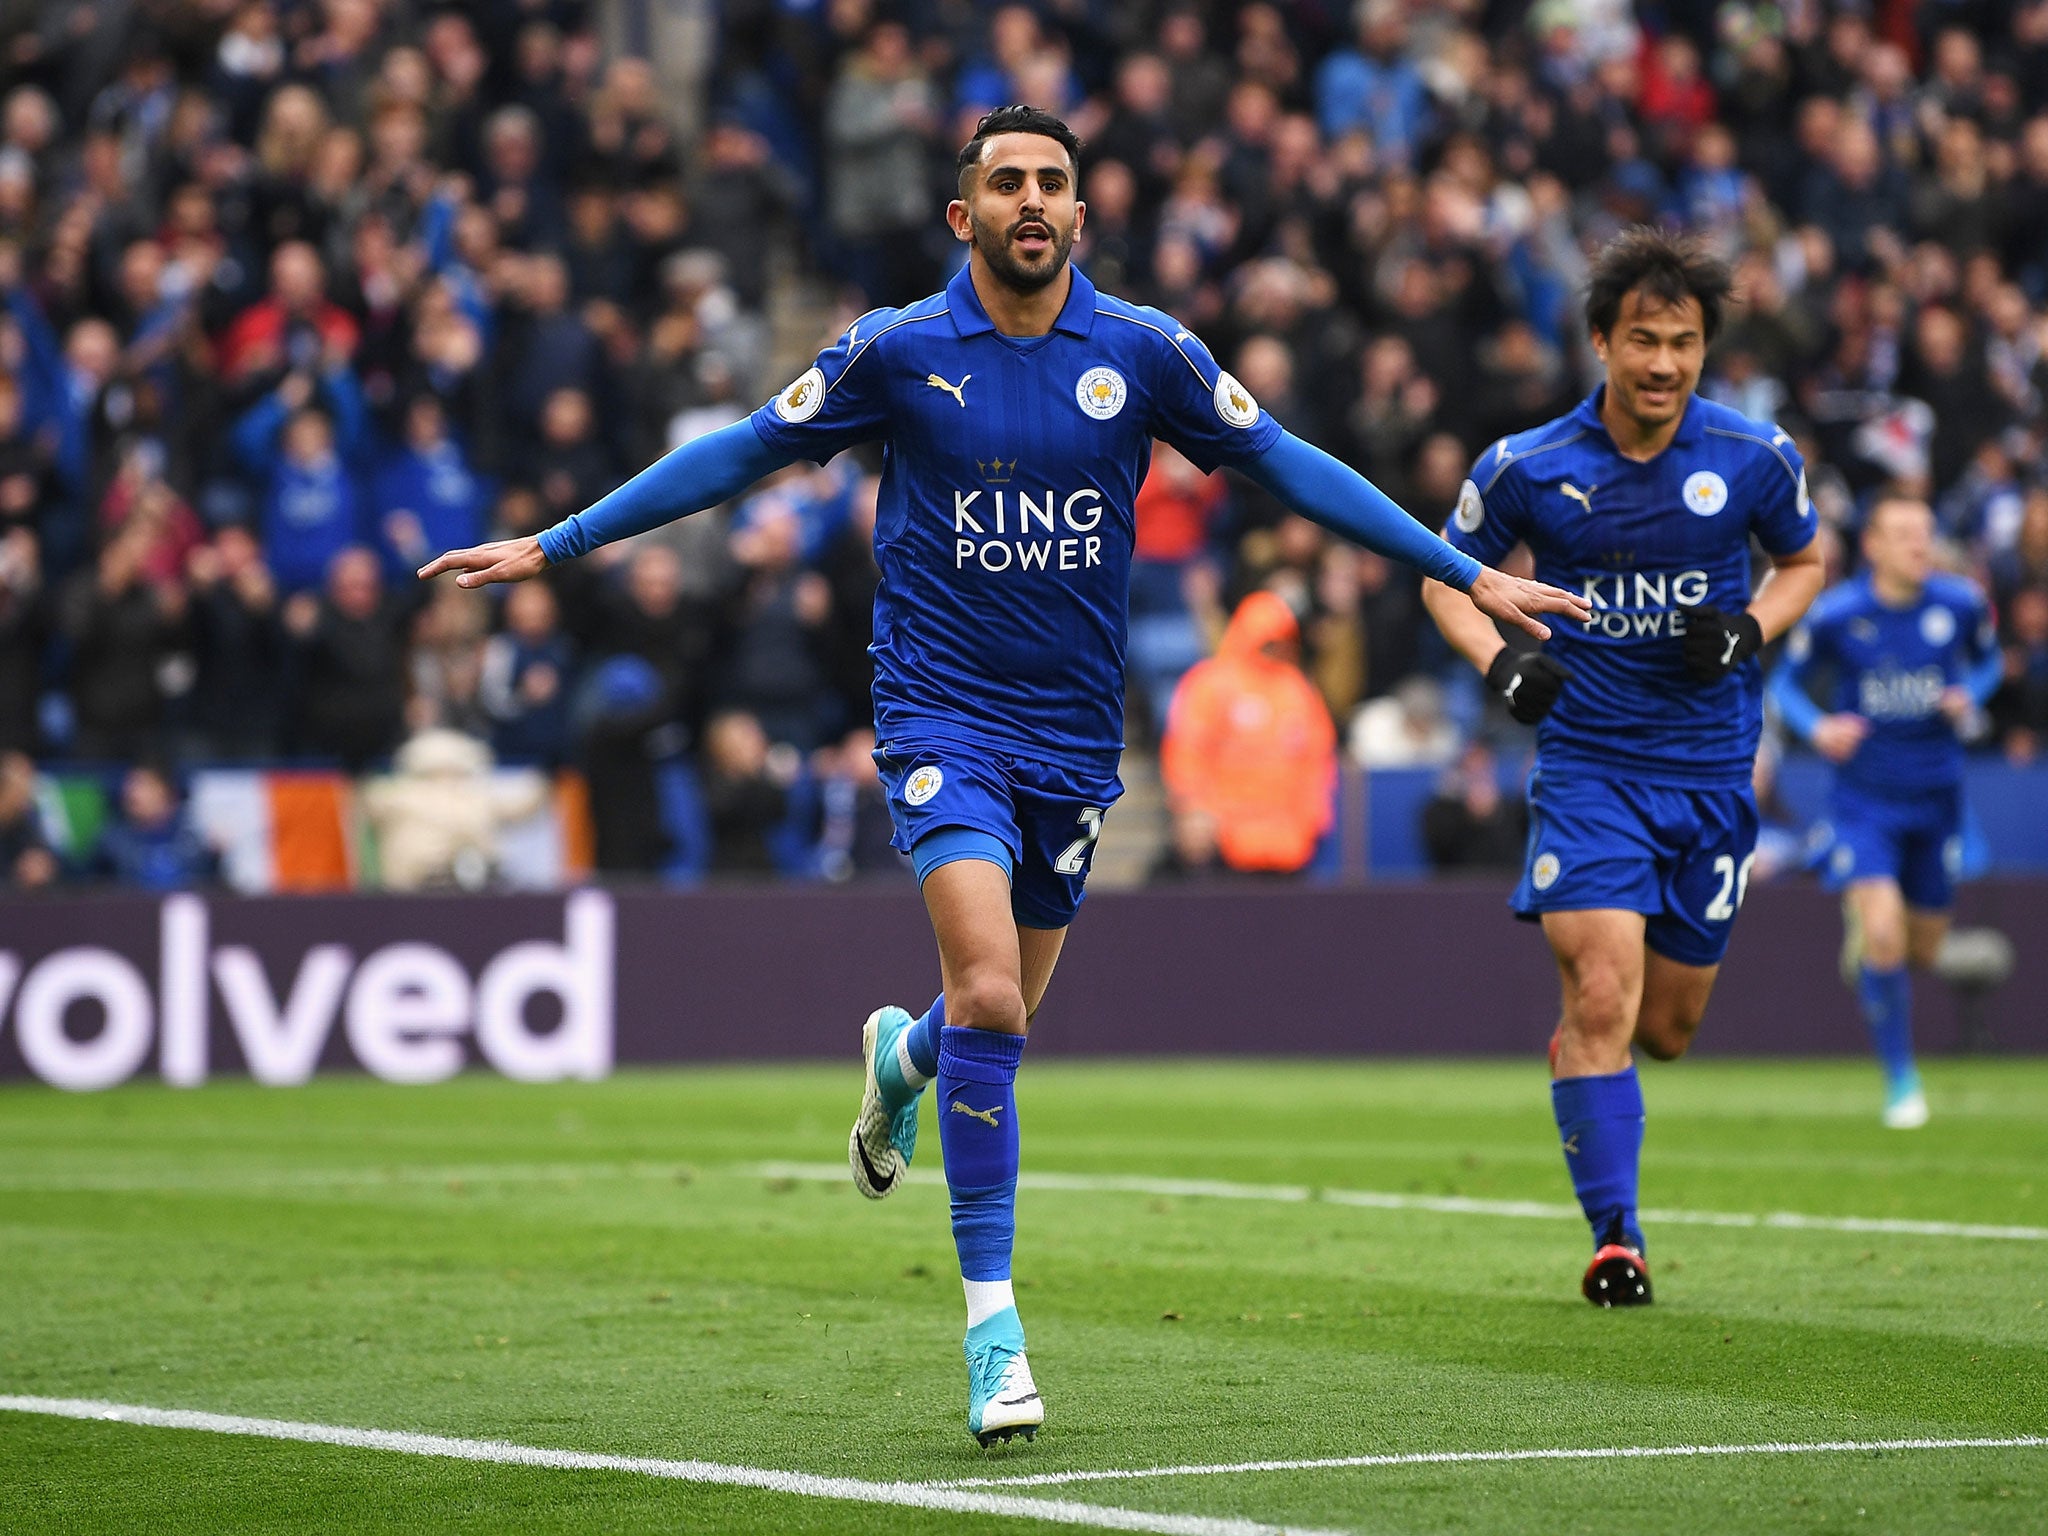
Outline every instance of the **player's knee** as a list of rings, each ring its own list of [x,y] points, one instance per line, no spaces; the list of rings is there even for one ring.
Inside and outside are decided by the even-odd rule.
[[[1660,1017],[1645,1017],[1639,1024],[1635,1037],[1635,1044],[1652,1058],[1661,1061],[1674,1061],[1684,1055],[1695,1037],[1699,1023],[1698,1017],[1667,1015]]]
[[[1026,1033],[1027,1014],[1019,982],[998,971],[971,971],[946,989],[947,1023],[954,1026],[1014,1034]]]
[[[1566,1026],[1590,1037],[1625,1036],[1630,1030],[1635,999],[1618,971],[1610,966],[1579,966],[1571,976],[1566,1011]]]
[[[1862,959],[1867,967],[1878,970],[1894,970],[1903,965],[1907,957],[1906,937],[1901,926],[1892,922],[1881,920],[1866,923],[1862,937]]]

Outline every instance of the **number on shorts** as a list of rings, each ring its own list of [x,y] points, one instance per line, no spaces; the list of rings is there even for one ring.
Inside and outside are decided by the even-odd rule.
[[[1078,875],[1084,873],[1090,851],[1101,834],[1103,819],[1103,809],[1090,807],[1082,810],[1077,820],[1084,829],[1083,835],[1069,844],[1054,863],[1055,871],[1063,875]]]
[[[1714,870],[1721,880],[1720,888],[1706,908],[1705,916],[1708,921],[1723,922],[1732,919],[1744,900],[1755,854],[1751,853],[1738,864],[1731,855],[1719,855],[1714,862]]]

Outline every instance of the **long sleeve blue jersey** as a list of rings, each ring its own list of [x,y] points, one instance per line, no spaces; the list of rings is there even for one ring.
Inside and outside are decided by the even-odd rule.
[[[879,739],[949,740],[1057,756],[1112,771],[1122,743],[1122,695],[1135,501],[1155,439],[1166,440],[1204,468],[1239,467],[1315,520],[1464,589],[1480,568],[1404,513],[1352,470],[1285,433],[1193,335],[1167,315],[1100,294],[1079,269],[1051,334],[1021,338],[999,334],[977,297],[967,268],[943,292],[907,307],[864,315],[802,375],[749,419],[680,448],[596,505],[540,535],[547,558],[556,561],[728,498],[760,475],[800,458],[822,463],[859,442],[885,445],[874,546],[881,577],[874,622],[876,724]]]
[[[1788,726],[1808,741],[1823,714],[1855,713],[1871,726],[1858,751],[1836,770],[1841,784],[1894,799],[1953,786],[1963,778],[1963,747],[1940,704],[1949,686],[1965,686],[1980,706],[1998,685],[2001,664],[1992,616],[1981,590],[1962,577],[1936,572],[1913,602],[1894,608],[1880,600],[1867,574],[1856,576],[1823,594],[1788,639],[1785,658],[1772,681],[1772,696]],[[1824,683],[1826,703],[1815,703],[1811,691]]]

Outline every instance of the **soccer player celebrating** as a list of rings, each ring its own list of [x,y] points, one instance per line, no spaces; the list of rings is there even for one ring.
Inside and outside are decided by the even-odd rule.
[[[1990,610],[1977,586],[1962,577],[1933,572],[1933,517],[1923,500],[1896,494],[1877,499],[1862,531],[1866,570],[1822,596],[1788,641],[1786,659],[1772,678],[1771,693],[1788,727],[1836,765],[1827,820],[1833,836],[1821,869],[1830,889],[1844,892],[1845,974],[1857,990],[1888,1084],[1882,1123],[1901,1130],[1926,1124],[1928,1109],[1912,1053],[1908,966],[1931,966],[1945,934],[1960,843],[1962,746],[1959,736],[2000,683],[2001,664]],[[1807,690],[1823,679],[1832,707],[1824,712]]]
[[[1283,431],[1186,329],[1164,314],[1104,296],[1067,259],[1084,222],[1075,134],[1047,112],[1013,106],[985,116],[958,158],[958,195],[946,215],[968,261],[942,294],[861,317],[804,374],[749,419],[680,447],[597,504],[538,535],[445,554],[420,574],[458,570],[461,585],[525,579],[593,547],[717,503],[798,457],[824,462],[856,442],[887,444],[874,544],[881,577],[874,617],[876,748],[900,847],[910,854],[937,941],[943,992],[919,1018],[886,1006],[865,1022],[866,1089],[848,1149],[854,1181],[872,1199],[893,1192],[914,1150],[919,1094],[937,1081],[940,1138],[967,1301],[968,1429],[983,1443],[1034,1432],[1044,1418],[1010,1284],[1019,1137],[1013,1084],[1028,1032],[1079,904],[1092,850],[1121,786],[1117,778],[1133,504],[1157,437],[1206,469],[1230,464],[1311,519],[1429,574],[1483,613],[1547,637],[1540,614],[1587,615],[1582,598],[1491,570],[1437,538],[1349,468]]]
[[[1761,728],[1760,646],[1795,624],[1823,583],[1801,462],[1786,433],[1694,395],[1731,281],[1725,265],[1686,239],[1639,226],[1618,236],[1596,258],[1585,313],[1606,382],[1570,414],[1485,449],[1462,488],[1445,537],[1455,547],[1491,562],[1526,540],[1541,578],[1584,594],[1592,613],[1533,652],[1517,654],[1467,596],[1431,579],[1424,600],[1442,631],[1524,723],[1540,723],[1525,873],[1511,901],[1519,917],[1540,920],[1562,978],[1562,1019],[1552,1044],[1552,1103],[1568,1167],[1596,1249],[1581,1288],[1599,1306],[1647,1304],[1653,1298],[1636,1203],[1645,1111],[1630,1046],[1667,1061],[1684,1053],[1705,1009],[1744,892],[1759,824],[1750,779]],[[1751,593],[1751,536],[1776,567]]]

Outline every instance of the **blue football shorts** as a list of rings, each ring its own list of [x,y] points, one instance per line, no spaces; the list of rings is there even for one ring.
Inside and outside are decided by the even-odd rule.
[[[1952,903],[1954,881],[1960,871],[1963,852],[1961,789],[1956,785],[1920,791],[1908,798],[1872,794],[1837,783],[1816,854],[1825,888],[1837,892],[1860,880],[1887,879],[1897,882],[1908,905],[1926,911],[1946,911]]]
[[[1107,812],[1124,791],[1113,764],[1103,768],[1034,759],[1000,747],[944,742],[890,742],[875,751],[894,826],[893,846],[915,857],[919,842],[948,829],[970,829],[998,840],[1010,856],[1012,910],[1018,924],[1054,930],[1069,925],[1081,903],[1089,864]]]
[[[1708,967],[1721,961],[1746,888],[1759,829],[1759,817],[1751,788],[1683,789],[1600,775],[1576,766],[1535,770],[1529,783],[1530,829],[1523,876],[1510,902],[1517,915],[1532,921],[1548,912],[1605,909],[1639,912],[1647,918],[1646,943],[1656,953],[1683,964]]]

